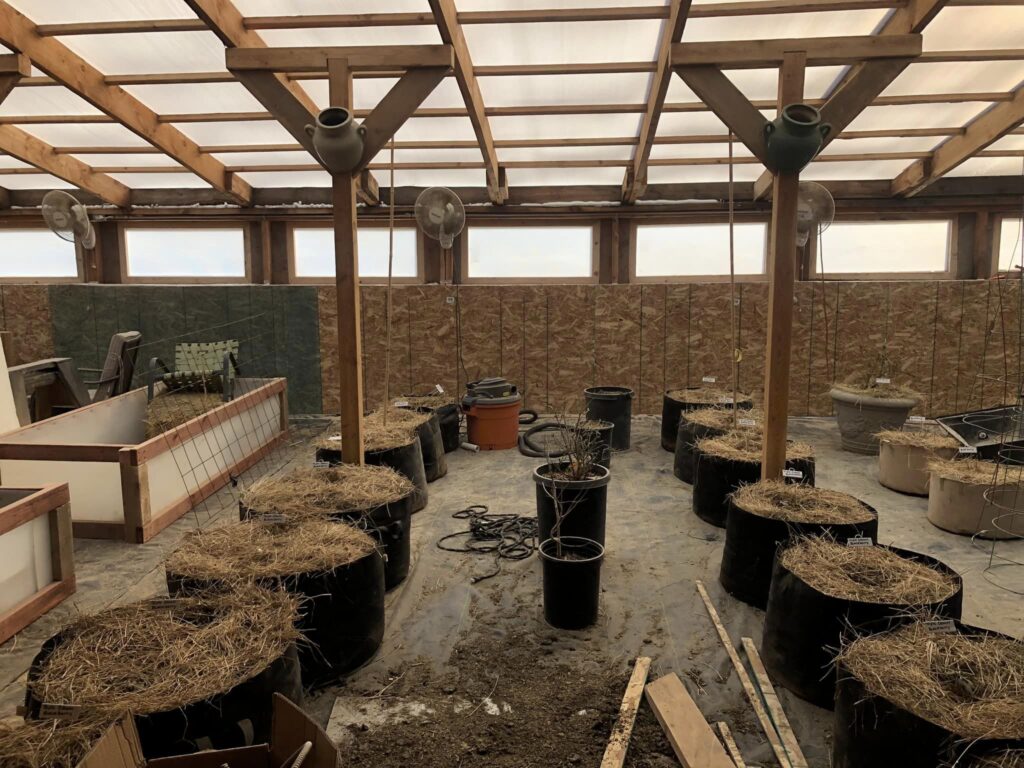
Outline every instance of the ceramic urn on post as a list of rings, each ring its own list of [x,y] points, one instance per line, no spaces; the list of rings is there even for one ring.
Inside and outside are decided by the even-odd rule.
[[[825,137],[831,132],[831,124],[822,123],[819,111],[810,105],[798,103],[785,106],[779,116],[773,121],[765,125],[767,149],[766,166],[774,173],[798,172],[808,165],[821,148]]]
[[[364,147],[365,126],[356,124],[350,112],[346,109],[338,107],[331,107],[320,112],[316,120],[316,125],[306,125],[305,129],[312,139],[315,150],[326,169],[333,174],[351,173],[358,165],[362,158]]]

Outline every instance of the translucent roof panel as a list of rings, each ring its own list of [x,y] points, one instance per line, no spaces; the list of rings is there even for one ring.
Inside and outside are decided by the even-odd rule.
[[[240,173],[239,176],[254,187],[331,187],[331,176],[325,171],[274,172],[261,171]]]
[[[821,153],[825,155],[835,155],[904,152],[924,152],[932,150],[939,143],[944,140],[943,137],[881,137],[877,138],[837,139],[827,145]]]
[[[989,48],[1018,48],[1024,40],[1024,8],[1001,5],[997,7],[945,7],[923,32],[925,51],[966,50],[980,47]]]
[[[158,153],[150,154],[95,154],[73,155],[72,156],[85,163],[95,167],[152,167],[156,168],[181,167],[179,163],[169,156]]]
[[[728,129],[713,112],[707,110],[698,112],[664,112],[660,118],[656,136],[684,136],[717,134],[723,135],[728,133]]]
[[[166,188],[210,188],[209,184],[194,174],[185,172],[186,173],[114,173],[109,175],[129,187],[135,189]]]
[[[489,121],[494,139],[537,139],[613,137],[628,137],[638,135],[641,115],[632,113],[619,113],[603,115],[565,115],[511,116],[491,117]]]
[[[1003,176],[1010,175],[1019,176],[1024,175],[1024,158],[1016,157],[976,157],[967,160],[956,168],[945,175],[952,177],[969,176]]]
[[[284,164],[302,164],[316,162],[305,150],[290,152],[263,152],[215,153],[214,157],[225,165],[232,166],[273,165]]]
[[[1019,61],[990,61],[984,62],[932,63],[913,63],[883,92],[882,96],[891,96],[917,94],[969,93],[1000,91],[1008,91],[1016,88],[1024,77],[1024,69]]]
[[[478,81],[485,104],[489,107],[572,104],[633,104],[644,103],[650,86],[650,74],[633,74],[619,73],[596,75],[551,75],[504,77],[480,77]]]
[[[476,147],[447,149],[442,148],[416,149],[395,149],[395,160],[396,164],[413,163],[483,163],[480,150]],[[373,159],[374,164],[386,164],[390,162],[390,151],[386,146]],[[502,159],[508,159],[504,153],[500,154]]]
[[[475,139],[475,134],[472,123],[468,117],[423,117],[408,119],[397,132],[395,137],[396,141],[408,141],[471,140]]]
[[[434,45],[442,42],[438,29],[432,25],[420,25],[416,26],[325,28],[297,29],[274,29],[260,30],[259,34],[268,45],[274,47],[311,46],[399,45]],[[332,10],[324,13],[348,13],[347,5],[341,9],[336,3]],[[381,12],[379,5],[374,12]],[[388,12],[392,12],[389,4]]]
[[[110,35],[79,35],[60,38],[62,42],[92,65],[106,74],[149,74],[153,73],[225,71],[225,49],[223,43],[211,32],[196,31],[188,32],[123,33],[117,35],[114,41]]]
[[[124,88],[155,112],[180,114],[186,113],[233,112],[265,111],[263,107],[241,83],[205,83],[203,84],[162,84],[127,86]]]
[[[552,160],[581,160],[585,159],[604,160],[630,160],[633,153],[633,146],[622,146],[568,146],[513,148],[501,148],[497,149],[500,160],[504,162],[539,160],[543,161]]]
[[[812,180],[890,180],[894,178],[913,161],[906,160],[875,160],[877,161],[814,162],[801,173],[801,179]]]
[[[234,0],[234,5],[245,16],[272,15],[305,15],[345,13],[350,14],[379,12],[382,10],[380,0],[311,0]],[[387,12],[430,12],[429,0],[387,0]]]
[[[379,103],[398,80],[394,78],[355,78],[353,84],[353,96],[356,109],[371,109]],[[421,106],[425,108],[446,107],[464,107],[464,102],[455,77],[447,77],[427,96]],[[325,80],[298,80],[305,92],[323,109],[329,104],[329,82]]]
[[[13,169],[28,168],[32,167],[29,164],[8,155],[0,155],[0,169]]]
[[[773,69],[726,70],[726,75],[735,86],[750,100],[773,100],[777,98],[778,84],[778,69]],[[822,98],[845,69],[842,67],[811,67],[806,70],[805,93],[806,98]],[[671,77],[666,103],[694,102],[700,100],[679,75]]]
[[[506,171],[510,186],[574,186],[597,185],[620,185],[623,179],[624,169],[620,167],[607,168],[597,167],[595,168],[510,168]]]
[[[987,148],[991,150],[1024,150],[1024,134],[1015,134],[1002,137]]]
[[[434,186],[438,185],[456,187],[484,187],[486,183],[486,176],[483,169],[443,169],[441,170],[396,170],[395,179],[396,186]],[[381,181],[381,174],[386,172],[377,171],[379,181]]]
[[[46,24],[70,22],[109,21],[175,18],[195,18],[195,15],[182,0],[107,0],[87,2],[57,2],[53,0],[8,0],[9,4],[29,17],[38,24]]]
[[[51,175],[43,173],[35,174],[20,174],[16,175],[4,174],[0,169],[0,187],[12,190],[21,189],[74,189],[76,186]]]
[[[202,146],[245,144],[295,143],[294,137],[276,121],[268,120],[264,121],[210,122],[183,123],[175,124],[179,130]]]
[[[631,20],[610,22],[564,22],[550,23],[465,25],[463,29],[475,66],[507,64],[533,64],[618,61],[653,61],[656,54],[662,21],[658,20]]]
[[[655,144],[652,148],[651,159],[690,158],[725,158],[729,156],[729,147],[727,142],[723,141],[723,143],[676,144]],[[733,158],[739,158],[752,157],[752,153],[740,142],[737,140],[733,142]]]
[[[924,128],[961,127],[991,105],[985,102],[965,102],[949,104],[943,103],[868,107],[850,123],[847,130],[891,130],[901,128]]]
[[[458,0],[459,11],[516,10],[545,9],[556,6],[560,8],[619,7],[634,7],[663,6],[669,4],[668,0],[560,0],[555,5],[549,0]]]
[[[656,166],[648,167],[648,184],[692,183],[709,182],[727,182],[729,174],[728,166],[724,164],[717,165]],[[734,182],[739,183],[753,182],[760,176],[764,169],[758,164],[734,165]]]
[[[57,147],[74,146],[149,146],[149,143],[139,136],[121,125],[112,123],[101,124],[37,124],[21,126],[22,129],[49,144]]]
[[[0,115],[79,115],[102,114],[99,110],[67,88],[55,86],[25,86],[14,88],[0,105]]]
[[[755,17],[727,17],[695,18],[688,20],[684,35],[684,42],[724,41],[739,41],[751,39],[818,37],[856,35],[871,35],[888,12],[884,10],[858,10],[809,13],[762,15]]]

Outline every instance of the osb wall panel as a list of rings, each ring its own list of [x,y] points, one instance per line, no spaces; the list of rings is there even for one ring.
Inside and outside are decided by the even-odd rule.
[[[643,372],[642,351],[642,328],[644,320],[642,309],[642,287],[638,285],[598,285],[596,289],[594,303],[594,333],[595,369],[593,381],[602,385],[630,387],[638,397],[641,392],[641,379]]]
[[[793,415],[807,413],[809,406],[811,371],[811,353],[814,324],[814,284],[801,282],[796,284],[794,294],[794,309],[791,339],[792,348],[791,353],[790,391],[789,412]],[[763,396],[763,379],[759,382],[751,382],[749,389]],[[767,336],[767,308],[766,306],[764,324],[765,339]]]
[[[554,411],[580,412],[583,408],[583,390],[595,383],[595,287],[580,285],[564,286],[550,286],[546,288],[548,320],[547,342],[549,359],[548,374],[548,408]],[[619,348],[619,355],[626,351]]]
[[[961,338],[958,368],[960,374],[955,411],[971,410],[982,407],[982,396],[985,354],[988,341],[988,324],[990,289],[991,284],[987,282],[963,282],[960,332]]]
[[[841,284],[815,283],[809,286],[805,285],[800,288],[810,293],[810,329],[807,390],[807,404],[802,413],[825,416],[833,411],[829,391],[835,379],[840,343],[838,315],[840,310]],[[860,345],[860,340],[845,339],[843,345]]]
[[[543,286],[530,286],[523,288],[524,322],[523,330],[525,371],[524,378],[527,407],[547,412],[555,407],[549,404],[549,367],[551,363],[550,348],[547,342],[549,326],[548,319],[548,297]],[[554,365],[560,364],[556,359]]]
[[[931,375],[929,388],[931,409],[929,415],[938,416],[956,412],[956,406],[960,376],[958,366],[962,338],[961,333],[962,299],[964,283],[957,282],[940,282],[935,285],[936,293],[936,309],[933,342]]]
[[[729,284],[724,283],[699,285],[697,290],[691,291],[690,304],[689,362],[690,385],[697,385],[706,378],[713,377],[721,385],[731,380],[734,343],[731,328],[733,309],[737,315],[739,307],[734,305]]]
[[[502,331],[501,290],[500,286],[462,286],[460,290],[459,302],[461,323],[462,361],[458,369],[459,391],[463,389],[467,381],[474,381],[487,377],[499,375],[501,369],[502,351]]]
[[[328,413],[338,413],[340,409],[339,387],[340,383],[338,368],[338,347],[336,289],[332,287],[322,287],[317,290],[321,377],[323,412]],[[364,395],[369,403],[366,384],[364,368]],[[364,294],[363,301],[363,311],[367,309],[367,302]],[[364,366],[367,365],[364,343]]]
[[[447,391],[458,392],[457,359],[455,303],[455,289],[449,285],[406,286],[410,324],[411,365],[412,387],[417,392],[426,391],[439,384]]]
[[[1020,281],[1015,280],[998,280],[990,283],[988,338],[984,367],[985,376],[982,396],[985,407],[998,405],[1013,397],[1020,379],[1021,293]]]
[[[54,337],[48,290],[46,285],[18,285],[12,284],[2,286],[2,313],[4,329],[11,334],[12,359],[7,360],[8,365],[16,365],[55,356]]]
[[[642,285],[641,290],[640,369],[640,385],[638,399],[634,406],[637,411],[644,413],[659,413],[662,406],[664,392],[667,388],[666,381],[666,333],[667,287],[663,285]]]
[[[516,383],[524,393],[525,407],[535,407],[530,402],[530,392],[525,392],[526,350],[525,332],[526,314],[526,288],[512,287],[502,287],[498,292],[500,311],[500,334],[499,341],[500,347],[499,374],[510,381]]]
[[[665,390],[671,390],[689,386],[691,381],[690,362],[690,323],[691,285],[666,285],[665,375]],[[661,400],[653,411],[660,413]],[[700,374],[696,379],[700,382]]]
[[[887,328],[888,355],[891,365],[891,374],[894,381],[912,386],[923,397],[918,413],[927,414],[931,407],[931,395],[930,391],[933,345],[930,341],[934,335],[936,316],[936,298],[934,285],[926,283],[906,281],[890,283],[888,297],[889,306]]]
[[[737,307],[739,315],[739,347],[742,356],[738,368],[739,390],[752,394],[756,402],[760,403],[763,399],[762,395],[765,365],[765,356],[767,337],[767,311],[769,286],[765,283],[753,283],[738,286],[740,303]],[[801,370],[800,363],[805,355],[801,354],[801,345],[795,336],[793,342],[793,374]]]

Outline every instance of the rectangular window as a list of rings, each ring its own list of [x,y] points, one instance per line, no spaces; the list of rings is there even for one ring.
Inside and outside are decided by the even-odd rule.
[[[61,238],[48,229],[0,229],[0,279],[10,280],[27,279],[74,280],[80,277],[75,244]]]
[[[636,226],[635,251],[635,275],[639,278],[697,277],[729,275],[729,225],[717,224],[642,225]],[[763,223],[741,223],[734,226],[735,274],[740,275],[761,275],[765,272],[767,224]]]
[[[335,257],[334,230],[330,228],[295,227],[292,232],[293,268],[295,277],[310,279],[335,278]],[[389,229],[364,227],[357,230],[357,241],[360,278],[386,278],[388,271]],[[417,230],[413,228],[396,228],[394,232],[394,250],[392,272],[394,278],[409,280],[419,278],[417,243]]]
[[[1024,258],[1024,219],[1016,218],[1002,218],[999,236],[999,271],[1006,271],[1013,270],[1020,267]]]
[[[596,279],[594,252],[594,228],[589,226],[496,227],[476,226],[468,230],[468,252],[466,276],[468,280],[511,279],[546,279],[578,281],[591,281]]]
[[[894,221],[890,222],[857,222],[835,223],[820,235],[815,267],[817,273],[824,271],[825,275],[943,273],[947,272],[949,263],[951,221]]]
[[[247,278],[245,233],[242,227],[228,228],[198,227],[192,228],[130,227],[125,228],[125,257],[128,279],[171,281],[178,278],[212,281],[222,280],[237,281]]]

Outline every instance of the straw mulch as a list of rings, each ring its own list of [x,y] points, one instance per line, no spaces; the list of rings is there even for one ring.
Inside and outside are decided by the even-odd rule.
[[[283,591],[274,592],[250,586],[242,590],[178,599],[157,598],[83,617],[64,628],[64,640],[42,664],[36,679],[27,684],[34,697],[43,702],[81,706],[91,716],[115,719],[128,711],[138,716],[175,709],[215,697],[262,672],[269,664],[280,657],[300,636],[295,626],[299,605],[297,599]]]
[[[220,394],[200,392],[168,392],[154,396],[153,400],[148,403],[144,419],[146,439],[150,439],[175,428],[201,415],[225,404]]]
[[[892,605],[926,605],[935,603],[954,595],[958,585],[951,574],[905,558],[883,547],[850,547],[825,537],[806,537],[798,540],[782,553],[781,564],[813,588],[834,598]]]
[[[312,519],[281,525],[269,525],[256,522],[248,522],[189,534],[178,549],[165,560],[167,573],[192,579],[225,583],[272,580],[302,574],[323,573],[359,560],[374,551],[375,543],[367,534],[346,523]]]
[[[853,496],[841,492],[800,484],[790,484],[775,480],[767,480],[743,486],[731,495],[732,502],[743,510],[762,517],[796,523],[833,524],[852,524],[869,522],[877,516]]]
[[[762,456],[762,432],[758,430],[741,429],[728,432],[724,435],[698,440],[696,444],[698,452],[730,460],[754,463],[760,463]],[[787,460],[813,459],[813,448],[805,443],[792,441],[787,444],[786,454]]]
[[[832,388],[846,392],[850,394],[866,397],[871,397],[885,399],[908,399],[920,402],[922,397],[918,392],[905,386],[894,384],[877,384],[872,377],[866,384],[862,379],[853,379],[845,382],[832,384]]]
[[[947,768],[1024,768],[1024,749],[1009,749],[990,753],[970,759],[967,763],[960,763],[955,766],[951,766]]]
[[[735,416],[736,429],[746,430],[755,429],[763,429],[763,413],[759,410],[753,409],[747,410],[741,409],[735,410],[729,407],[723,408],[702,408],[683,413],[683,420],[707,428],[722,431],[728,431],[734,429],[734,412]],[[739,424],[739,420],[749,419],[755,422],[754,426]]]
[[[890,632],[860,638],[844,647],[838,659],[873,694],[884,698],[964,739],[1024,739],[1024,643],[1010,638],[934,632],[919,621]],[[1016,765],[1011,762],[981,762],[980,765]]]
[[[929,470],[944,479],[955,481],[969,485],[990,486],[1015,485],[1024,480],[1024,467],[1012,465],[1000,464],[990,461],[974,459],[952,460],[934,459],[928,463]]]
[[[399,399],[405,401],[413,408],[423,407],[430,408],[438,408],[456,403],[456,397],[446,392],[444,393],[434,393],[426,395],[419,395],[403,396]]]
[[[0,725],[0,765],[4,768],[74,768],[102,736],[111,723],[104,721],[72,722],[57,720],[30,721],[18,726]]]
[[[430,414],[417,412],[409,409],[389,407],[387,411],[387,421],[385,422],[384,408],[373,412],[364,418],[364,450],[369,451],[380,451],[408,445],[417,439],[416,429],[430,419]],[[342,447],[340,433],[340,423],[335,423],[324,434],[313,441],[314,447],[329,450],[340,451]]]
[[[241,498],[243,505],[258,513],[281,514],[291,520],[315,518],[333,515],[338,512],[367,511],[379,506],[395,502],[413,492],[414,484],[391,467],[350,465],[345,464],[329,468],[302,467],[277,476],[263,476],[244,491]]]
[[[727,405],[732,404],[733,392],[713,387],[699,387],[701,388],[671,390],[666,394],[669,398],[681,403],[688,404]],[[750,398],[747,394],[740,392],[736,397],[741,401]]]
[[[931,450],[956,449],[960,444],[946,432],[929,430],[910,429],[906,430],[886,430],[876,433],[875,437],[881,441],[897,445],[913,447]]]

